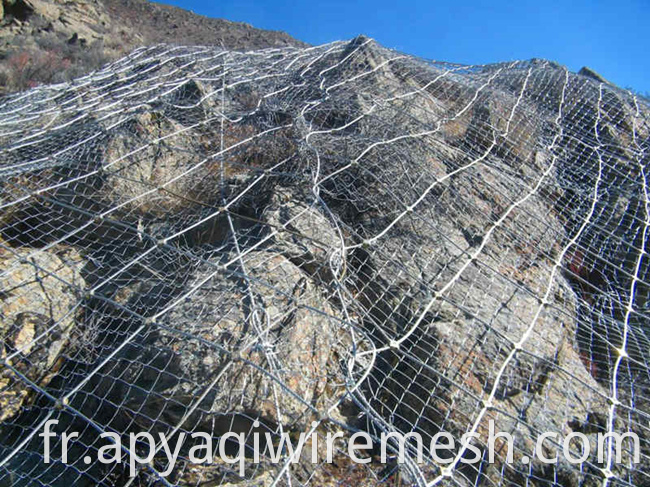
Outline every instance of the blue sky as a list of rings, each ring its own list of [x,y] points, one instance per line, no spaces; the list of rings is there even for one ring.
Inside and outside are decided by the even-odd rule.
[[[310,44],[319,44],[366,34],[388,47],[430,59],[470,64],[485,63],[537,57],[554,60],[575,71],[586,65],[618,85],[632,88],[642,93],[650,93],[650,0],[576,0],[556,1],[552,0],[518,1],[491,0],[485,2],[466,0],[425,1],[381,0],[368,1],[340,0],[326,2],[279,0],[170,0],[163,2],[191,10],[198,14],[249,23],[256,27],[283,31]]]

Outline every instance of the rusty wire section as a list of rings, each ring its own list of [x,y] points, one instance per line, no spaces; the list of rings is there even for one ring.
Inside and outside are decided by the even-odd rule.
[[[647,182],[650,124],[648,102],[605,83],[542,60],[473,67],[424,61],[383,48],[365,37],[306,49],[286,48],[240,53],[197,47],[147,47],[72,84],[41,87],[4,99],[0,106],[0,485],[317,485],[646,485],[650,484],[649,267],[647,245],[650,210]],[[153,460],[129,477],[128,464],[84,463],[108,443],[99,434],[112,431],[129,454],[128,433],[147,432],[172,438],[201,431],[216,439],[229,432],[244,433],[247,443],[245,479],[223,459],[201,466],[188,461],[192,441],[183,444],[178,461],[170,465],[159,442]],[[543,444],[546,457],[561,455],[562,440],[575,431],[587,435],[594,447],[583,463],[544,464],[533,458],[535,442],[545,431],[559,434]],[[379,436],[388,433],[419,433],[425,442],[420,456],[415,438],[406,440],[404,462],[398,463],[399,441],[389,441],[388,463],[380,463]],[[349,457],[345,441],[356,432],[367,432],[377,441],[360,465]],[[634,432],[640,445],[626,442],[617,461],[614,442],[606,442],[598,459],[597,434]],[[510,463],[503,441],[488,461],[489,422],[515,439]],[[310,437],[299,456],[283,447],[275,460],[269,453],[283,435],[296,441],[302,432]],[[50,464],[44,464],[42,428],[48,419],[58,419]],[[456,446],[435,458],[428,445],[441,431],[454,435]],[[60,454],[62,432],[78,432],[64,461]],[[265,438],[259,463],[253,461],[253,433]],[[321,438],[339,433],[330,463]],[[573,443],[572,456],[580,456],[580,443]]]

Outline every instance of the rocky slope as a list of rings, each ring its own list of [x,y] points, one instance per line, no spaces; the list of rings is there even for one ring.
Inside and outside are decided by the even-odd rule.
[[[306,45],[284,33],[257,29],[245,24],[204,17],[179,8],[140,0],[4,0],[0,6],[0,93],[25,89],[36,84],[65,81],[98,68],[138,47],[164,43],[175,43],[185,45],[217,45],[231,49],[248,50],[268,47],[301,46]]]
[[[138,484],[223,485],[355,485],[524,485],[545,486],[646,485],[650,479],[648,329],[650,279],[646,245],[650,214],[647,186],[650,109],[646,103],[611,85],[542,60],[472,67],[422,61],[387,49],[364,37],[312,48],[283,47],[244,53],[202,47],[141,49],[89,77],[8,97],[0,108],[0,240],[3,356],[0,439],[2,485],[127,485],[127,465],[83,464],[82,457],[98,448],[98,431],[135,432],[269,432],[273,444],[284,431],[293,438],[315,426],[317,433],[420,432],[427,444],[436,433],[476,433],[479,452],[486,455],[490,421],[516,439],[511,463],[501,443],[494,462],[465,463],[469,452],[458,444],[448,453],[449,469],[426,448],[423,461],[410,449],[405,465],[381,464],[374,449],[367,465],[354,464],[345,451],[337,451],[334,463],[310,463],[311,442],[296,463],[249,462],[243,480],[224,462],[198,466],[187,461],[188,444],[165,482],[160,473],[168,467],[162,453],[138,473]],[[597,432],[633,432],[640,437],[640,462],[634,465],[628,448],[618,464],[591,452],[581,465],[530,460],[539,434],[583,432],[595,443]],[[52,465],[42,464],[40,438],[30,435],[50,415],[61,420],[59,430],[83,431],[67,466],[56,456]],[[561,446],[548,441],[544,454],[553,457]]]

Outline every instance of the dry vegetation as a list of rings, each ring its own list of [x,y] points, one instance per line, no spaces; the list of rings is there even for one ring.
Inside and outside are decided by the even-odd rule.
[[[52,0],[3,0],[0,10],[0,94],[25,90],[40,84],[64,82],[92,71],[138,47],[162,43],[186,45],[222,45],[228,49],[244,50],[278,46],[306,45],[282,32],[260,30],[246,24],[204,17],[179,8],[138,0],[76,0],[63,5]]]

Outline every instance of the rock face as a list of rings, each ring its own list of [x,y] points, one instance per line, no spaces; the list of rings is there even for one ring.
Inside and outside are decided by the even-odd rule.
[[[3,421],[15,415],[36,392],[24,382],[25,378],[44,389],[60,366],[63,352],[69,341],[76,315],[75,310],[79,305],[79,292],[84,289],[84,282],[79,272],[82,259],[74,248],[56,247],[49,251],[35,253],[26,248],[11,252],[5,245],[0,254],[3,272],[0,282],[2,292],[0,316],[0,332],[2,336],[2,347],[0,353],[4,361],[24,377],[17,377],[6,368],[2,370],[0,401],[0,417]]]
[[[224,280],[221,274],[213,276],[190,298],[172,309],[166,317],[170,327],[221,344],[225,352],[240,353],[241,344],[254,339],[260,342],[242,352],[239,358],[247,361],[246,365],[231,367],[219,381],[229,386],[220,387],[212,401],[214,411],[256,412],[265,418],[293,427],[297,424],[305,428],[314,408],[321,409],[327,405],[324,395],[328,380],[336,374],[329,370],[335,345],[340,345],[333,310],[299,268],[280,255],[262,252],[250,254],[240,265],[251,270],[247,275],[250,280],[264,280],[267,286],[252,291],[253,285],[235,274],[230,280]],[[180,345],[185,353],[181,358],[181,366],[188,377],[199,383],[218,369],[218,353],[207,354],[200,365],[196,363],[201,345],[185,339]],[[201,281],[214,272],[213,266],[196,271],[193,278]],[[161,335],[158,340],[165,342],[170,339],[178,341],[171,333],[167,340]],[[218,303],[218,308],[205,308],[206,303]],[[198,353],[188,353],[194,344]],[[268,375],[260,369],[270,372],[274,377]],[[195,391],[186,391],[189,396]]]
[[[588,74],[574,74],[553,63],[539,60],[473,67],[427,62],[382,48],[369,38],[305,49],[279,48],[248,53],[163,46],[140,50],[89,77],[11,97],[0,107],[2,280],[4,359],[0,450],[2,482],[17,486],[30,477],[50,485],[122,485],[128,483],[128,465],[83,465],[82,457],[100,446],[97,431],[166,433],[203,431],[217,438],[230,431],[246,435],[245,480],[221,459],[205,466],[188,462],[190,443],[181,447],[181,458],[171,467],[160,450],[138,475],[139,483],[157,483],[170,466],[169,482],[184,485],[303,485],[372,485],[389,480],[410,485],[643,485],[649,481],[648,265],[646,240],[650,217],[646,179],[650,122],[648,103]],[[354,464],[342,443],[331,464],[311,438],[294,464],[285,449],[278,464],[266,453],[258,466],[251,462],[253,432],[269,433],[263,447],[276,446],[284,432],[294,439],[313,430],[316,434],[366,432],[375,440],[368,464]],[[29,436],[49,414],[60,418],[60,430],[83,431],[71,463],[42,464],[39,436]],[[411,443],[404,464],[381,464],[377,457],[381,432],[418,433],[424,441],[423,459]],[[565,457],[550,465],[535,457],[536,442],[546,432],[558,435],[543,445],[545,457],[562,456],[562,443],[574,433],[586,434],[593,447],[578,466]],[[618,460],[597,454],[598,433],[637,434],[639,463],[628,444]],[[429,446],[436,433],[451,433],[456,445],[436,458]],[[489,460],[490,429],[512,435],[514,445],[498,439],[494,461]],[[475,460],[460,439],[474,433]],[[576,458],[581,452],[575,441],[568,450]]]

